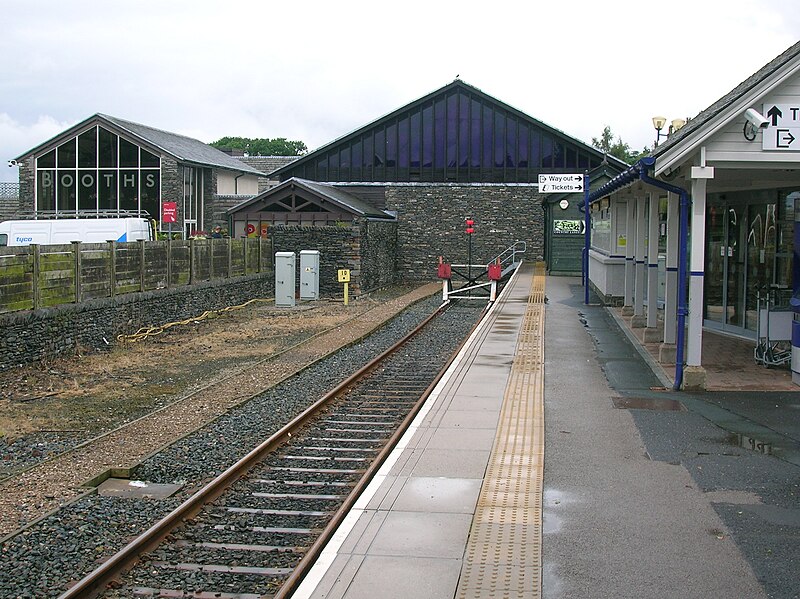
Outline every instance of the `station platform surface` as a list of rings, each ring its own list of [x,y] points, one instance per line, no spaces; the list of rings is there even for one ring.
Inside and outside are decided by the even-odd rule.
[[[659,380],[605,308],[585,306],[579,279],[547,276],[524,263],[456,359],[401,442],[355,506],[293,597],[325,598],[618,597],[640,598],[794,597],[800,581],[796,566],[800,557],[800,465],[731,443],[731,427],[752,425],[758,418],[744,409],[736,413],[704,399],[662,390]],[[786,425],[774,445],[788,456],[800,448],[800,426]],[[800,408],[796,393],[783,398],[785,412]],[[769,532],[769,554],[763,548],[764,532]]]

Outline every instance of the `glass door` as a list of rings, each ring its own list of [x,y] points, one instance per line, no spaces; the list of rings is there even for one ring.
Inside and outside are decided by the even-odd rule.
[[[752,337],[757,329],[757,300],[759,291],[764,292],[775,280],[775,268],[777,237],[777,203],[769,200],[774,199],[774,194],[762,192],[736,195],[727,199],[720,198],[710,203],[706,221],[706,245],[704,301],[704,316],[706,326]]]

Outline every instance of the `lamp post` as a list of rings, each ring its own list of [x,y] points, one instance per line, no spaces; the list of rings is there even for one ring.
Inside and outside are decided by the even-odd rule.
[[[681,128],[686,124],[687,120],[678,118],[672,120],[667,133],[663,133],[661,132],[665,125],[667,120],[666,117],[660,116],[653,116],[652,121],[653,125],[657,132],[657,136],[654,144],[654,148],[658,146],[659,139],[662,137],[667,137],[675,131],[679,130]]]

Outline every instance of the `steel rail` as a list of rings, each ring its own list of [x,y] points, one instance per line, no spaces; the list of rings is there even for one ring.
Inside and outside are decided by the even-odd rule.
[[[204,506],[216,499],[267,455],[290,440],[291,436],[315,416],[319,410],[344,392],[354,383],[374,369],[384,360],[393,354],[421,331],[431,321],[445,311],[449,304],[443,304],[409,333],[307,408],[266,440],[220,474],[176,508],[59,596],[58,599],[84,599],[96,597],[105,591],[107,585],[135,565],[140,556],[153,550],[176,528],[184,521],[198,514]],[[442,375],[442,370],[436,380]]]
[[[480,319],[467,334],[459,345],[451,354],[449,358],[394,432],[358,481],[339,508],[284,583],[278,590],[272,599],[289,599],[313,566],[323,549],[334,534],[357,500],[391,453],[422,407],[473,332],[480,323]]]

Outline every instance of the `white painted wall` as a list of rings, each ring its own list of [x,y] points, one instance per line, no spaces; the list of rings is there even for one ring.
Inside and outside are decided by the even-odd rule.
[[[220,171],[217,172],[217,195],[246,195],[253,196],[258,193],[258,177],[251,175],[243,175],[238,178],[238,184],[236,179],[237,173],[229,171]]]

